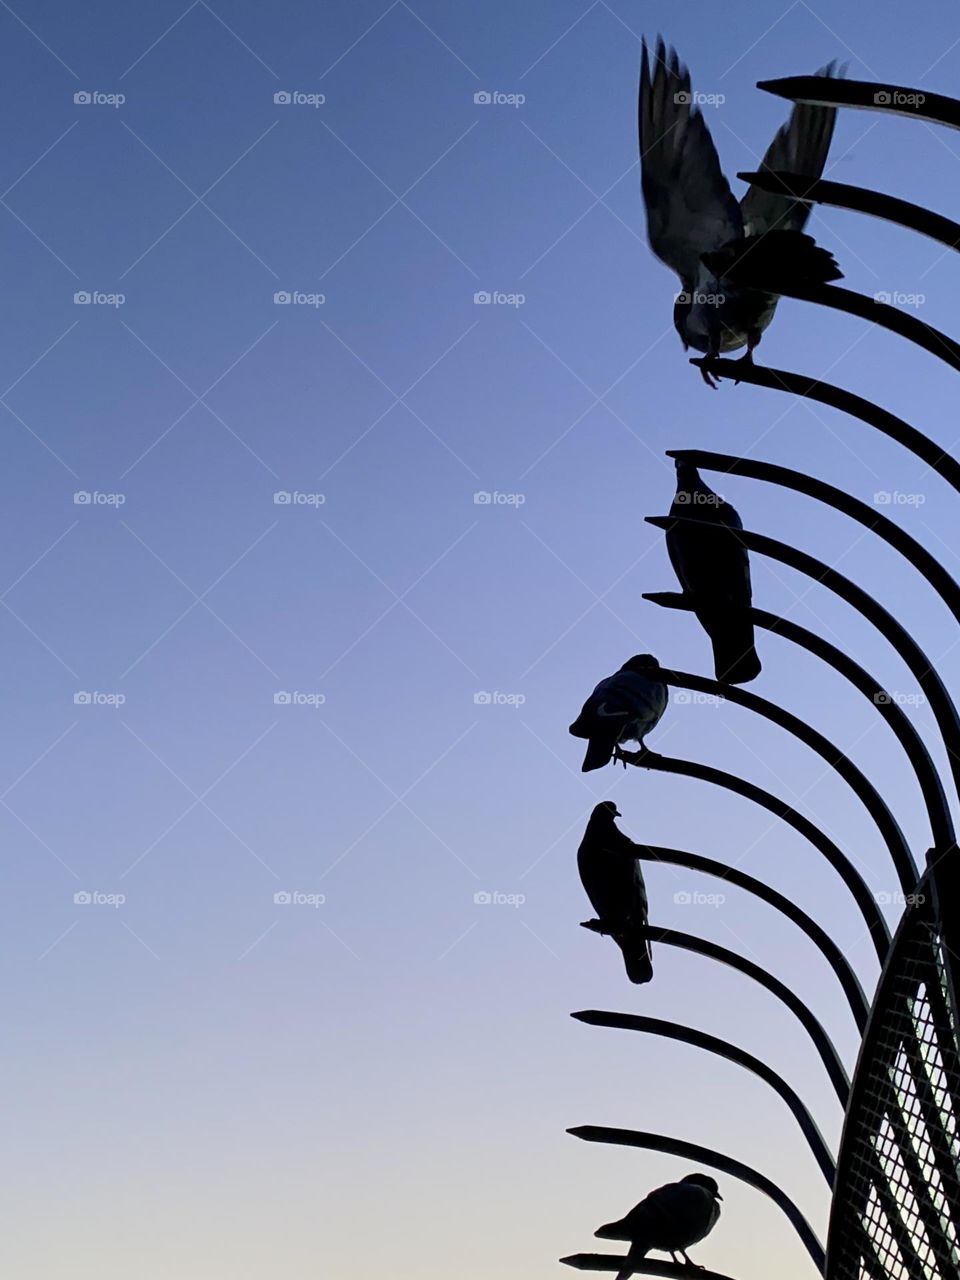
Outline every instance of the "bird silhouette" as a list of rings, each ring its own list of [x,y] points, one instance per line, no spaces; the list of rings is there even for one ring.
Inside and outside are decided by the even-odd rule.
[[[676,462],[677,488],[669,514],[673,517],[687,517],[703,523],[670,525],[666,533],[667,552],[685,595],[692,601],[696,616],[712,642],[716,679],[734,684],[747,683],[759,674],[761,665],[754,646],[754,629],[751,617],[752,591],[748,552],[735,533],[743,527],[736,509],[706,485],[694,464],[679,458]]]
[[[659,722],[668,702],[667,686],[655,677],[660,664],[651,654],[633,656],[617,672],[601,681],[587,700],[577,718],[568,728],[573,736],[589,740],[582,766],[584,772],[600,768],[611,760],[619,744],[636,740],[644,751],[644,738]]]
[[[633,1264],[641,1260],[652,1249],[670,1253],[676,1263],[678,1253],[689,1267],[698,1266],[688,1257],[687,1249],[706,1237],[719,1220],[721,1195],[716,1181],[709,1175],[694,1173],[675,1183],[666,1184],[654,1190],[622,1219],[600,1227],[595,1233],[598,1238],[630,1241],[630,1247],[626,1261],[627,1265],[617,1274],[617,1280],[626,1280],[633,1273]]]
[[[752,184],[740,202],[733,196],[691,85],[690,74],[673,50],[658,39],[651,69],[645,40],[642,49],[638,115],[642,187],[650,246],[658,258],[678,274],[682,286],[674,305],[674,325],[684,344],[709,356],[701,371],[707,385],[716,386],[708,360],[745,346],[748,361],[774,314],[779,295],[735,284],[748,264],[755,278],[768,279],[791,289],[843,278],[832,256],[803,233],[810,206],[791,197],[764,192]],[[798,104],[772,141],[760,166],[762,170],[788,170],[817,180],[823,172],[835,126],[836,108]],[[831,75],[836,68],[832,62],[817,74]]]
[[[637,855],[638,846],[619,830],[614,820],[622,815],[612,801],[603,801],[593,809],[578,850],[577,861],[582,884],[598,917],[596,922],[588,922],[587,926],[612,937],[622,952],[628,979],[637,985],[649,982],[653,975],[650,945],[647,937],[648,899],[640,861]]]

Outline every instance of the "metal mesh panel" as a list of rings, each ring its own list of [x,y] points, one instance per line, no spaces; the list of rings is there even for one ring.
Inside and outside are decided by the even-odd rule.
[[[944,969],[942,941],[931,906],[912,907],[895,943],[895,951],[884,976],[858,1070],[846,1126],[831,1219],[827,1274],[833,1280],[959,1280],[960,1263],[960,1056],[950,994]]]

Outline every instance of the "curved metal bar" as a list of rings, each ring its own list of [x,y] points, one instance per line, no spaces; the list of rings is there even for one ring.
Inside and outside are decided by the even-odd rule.
[[[874,821],[890,854],[905,894],[911,892],[917,880],[917,873],[905,836],[879,792],[852,761],[825,737],[802,720],[773,702],[740,687],[689,673],[660,668],[657,678],[669,685],[706,693],[741,706],[760,715],[781,727],[807,745],[832,767],[857,795]]]
[[[890,944],[890,934],[879,907],[862,877],[844,853],[813,822],[771,793],[737,775],[700,763],[644,751],[634,757],[624,754],[625,762],[644,768],[691,778],[717,785],[755,803],[783,821],[811,843],[840,875],[855,901],[865,922],[880,965],[884,963]]]
[[[825,1258],[824,1249],[809,1223],[794,1202],[771,1180],[748,1165],[707,1147],[647,1131],[640,1131],[597,1126],[577,1126],[566,1131],[584,1141],[626,1146],[657,1151],[707,1165],[742,1181],[765,1194],[783,1211],[798,1234],[819,1273],[823,1273]]]
[[[954,369],[960,371],[960,344],[937,329],[889,304],[837,285],[813,285],[802,287],[755,270],[749,254],[745,254],[729,274],[729,279],[735,284],[758,289],[785,297],[822,306],[854,316],[899,335],[933,355]]]
[[[666,450],[666,456],[687,461],[701,468],[760,480],[802,493],[834,508],[874,532],[907,559],[926,579],[950,610],[956,620],[960,623],[960,586],[939,560],[905,530],[876,508],[851,496],[841,489],[801,472],[779,465],[706,450]]]
[[[953,249],[960,249],[960,224],[908,201],[860,187],[819,179],[814,179],[798,173],[777,170],[738,173],[737,177],[773,194],[785,195],[795,199],[867,214],[920,233]]]
[[[628,1266],[626,1256],[581,1253],[564,1257],[558,1260],[563,1264],[579,1270],[587,1270],[613,1272],[628,1271],[635,1274],[651,1275],[669,1280],[690,1280],[690,1268],[680,1264],[661,1262],[647,1258],[636,1260]],[[731,1278],[707,1269],[697,1267],[697,1280],[731,1280]]]
[[[794,102],[869,110],[902,115],[941,124],[960,129],[960,101],[940,94],[898,86],[834,77],[801,75],[758,81],[757,88]]]
[[[690,360],[691,365],[699,367],[707,364],[713,376],[783,391],[829,406],[863,421],[911,451],[960,493],[960,463],[937,443],[902,419],[862,397],[814,378],[786,371],[736,360],[697,357]]]
[[[791,1011],[807,1032],[828,1074],[842,1108],[846,1108],[850,1092],[850,1081],[840,1056],[822,1025],[807,1005],[785,984],[761,966],[730,949],[706,939],[681,931],[650,925],[648,931],[651,943],[679,948],[726,965],[742,973],[769,991]]]
[[[674,1022],[640,1015],[629,1015],[606,1011],[588,1010],[570,1014],[574,1019],[592,1025],[633,1031],[670,1038],[705,1050],[745,1068],[773,1088],[786,1104],[797,1122],[827,1182],[828,1188],[833,1188],[836,1172],[836,1164],[810,1112],[792,1087],[776,1072],[760,1059],[725,1040]]]
[[[878,629],[897,651],[918,682],[932,709],[948,755],[955,786],[960,794],[960,723],[955,706],[936,669],[910,634],[894,617],[865,591],[836,570],[814,557],[787,544],[758,533],[738,530],[738,537],[748,549],[780,561],[821,583],[855,608]],[[667,528],[677,521],[705,524],[688,517],[647,517],[647,522],[661,528]]]
[[[915,773],[924,798],[935,846],[940,849],[949,848],[955,841],[953,822],[939,775],[917,730],[890,693],[858,664],[841,650],[816,634],[787,619],[753,607],[750,614],[754,625],[770,631],[806,649],[832,666],[868,699],[893,731],[908,757]],[[694,606],[689,598],[679,593],[644,593],[643,598],[662,607],[693,612]]]
[[[660,846],[643,844],[637,846],[637,856],[642,860],[654,861],[682,867],[712,875],[752,894],[771,905],[798,926],[816,945],[838,977],[859,1030],[863,1034],[869,1017],[869,1005],[858,978],[841,950],[827,932],[789,898],[770,887],[765,882],[729,865],[691,852]]]

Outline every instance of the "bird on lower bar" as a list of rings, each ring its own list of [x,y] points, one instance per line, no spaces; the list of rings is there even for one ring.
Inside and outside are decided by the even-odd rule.
[[[622,816],[613,801],[603,801],[593,809],[578,851],[577,859],[581,882],[598,917],[596,922],[588,922],[587,927],[612,937],[622,953],[628,978],[632,983],[643,984],[651,981],[653,974],[650,944],[647,937],[648,901],[637,845],[617,828],[615,818]]]
[[[673,517],[688,517],[702,524],[676,523],[667,529],[666,541],[669,558],[685,595],[692,601],[696,617],[712,642],[716,679],[735,685],[752,681],[762,670],[754,645],[754,626],[751,618],[752,592],[748,552],[734,532],[744,528],[735,508],[718,495],[702,480],[696,467],[687,460],[676,459],[677,489],[669,514]]]
[[[789,289],[824,284],[843,277],[831,255],[803,232],[811,206],[791,197],[769,193],[751,185],[739,203],[733,195],[691,85],[690,76],[675,51],[658,38],[651,71],[645,40],[642,49],[638,115],[641,171],[649,243],[656,256],[679,275],[682,290],[675,298],[674,325],[684,345],[709,356],[700,373],[711,387],[717,386],[708,362],[723,353],[746,346],[745,360],[749,361],[775,311],[779,295],[736,283],[747,267],[754,279],[775,281]],[[819,180],[826,162],[837,116],[835,108],[798,103],[772,141],[760,166],[763,171],[786,170]],[[817,74],[832,75],[836,67],[830,63]]]
[[[578,717],[568,728],[573,736],[589,740],[582,766],[584,772],[600,768],[609,762],[620,744],[636,740],[644,751],[644,737],[659,723],[668,701],[667,686],[655,677],[660,664],[651,654],[633,656],[617,672],[601,681],[585,703]]]
[[[670,1253],[676,1263],[678,1253],[688,1266],[696,1267],[686,1252],[688,1248],[705,1238],[719,1220],[721,1196],[715,1178],[701,1173],[694,1173],[675,1183],[666,1184],[654,1190],[622,1219],[600,1227],[595,1233],[598,1238],[630,1241],[631,1246],[626,1259],[626,1266],[617,1274],[617,1280],[627,1280],[634,1270],[631,1264],[638,1262],[652,1250]]]

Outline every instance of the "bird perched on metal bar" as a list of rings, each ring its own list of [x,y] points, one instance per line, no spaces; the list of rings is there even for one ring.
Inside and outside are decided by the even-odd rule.
[[[701,1173],[694,1173],[675,1183],[666,1184],[654,1190],[622,1219],[600,1227],[595,1233],[598,1238],[630,1241],[631,1246],[626,1261],[627,1265],[617,1274],[617,1280],[627,1280],[634,1270],[630,1264],[638,1262],[652,1249],[671,1254],[676,1263],[678,1253],[688,1266],[698,1266],[688,1257],[687,1249],[707,1236],[719,1220],[721,1196],[715,1178]]]
[[[612,937],[622,953],[628,978],[635,984],[647,984],[653,977],[651,950],[647,935],[648,901],[637,845],[618,829],[614,820],[622,815],[612,801],[603,801],[593,809],[578,850],[577,860],[581,881],[599,920],[585,923],[587,927]]]
[[[642,186],[650,247],[659,259],[678,274],[682,286],[674,305],[674,325],[684,344],[713,358],[745,346],[748,361],[774,314],[779,295],[735,283],[748,264],[751,277],[779,282],[784,288],[807,287],[843,278],[832,256],[803,233],[810,206],[791,197],[765,192],[752,184],[740,202],[733,196],[691,85],[690,75],[675,52],[658,39],[651,70],[647,47],[643,41],[639,96],[639,138]],[[836,108],[798,104],[775,136],[761,163],[761,170],[786,170],[819,180],[824,168],[834,129]],[[717,384],[707,365],[700,370],[708,386]],[[832,75],[836,67],[832,62],[817,74]]]
[[[716,679],[737,685],[751,681],[760,673],[761,665],[754,646],[754,627],[751,617],[752,591],[748,551],[735,534],[744,527],[736,509],[708,487],[693,464],[683,459],[676,459],[677,489],[669,514],[673,517],[686,517],[703,523],[695,524],[676,523],[667,529],[666,541],[669,557],[685,595],[692,601],[697,618],[712,642]]]
[[[585,703],[578,717],[568,728],[573,736],[589,740],[582,766],[584,772],[599,768],[609,762],[620,744],[636,740],[643,752],[645,736],[658,724],[668,702],[667,686],[655,676],[660,667],[657,659],[649,654],[633,656],[617,672],[601,681]]]

